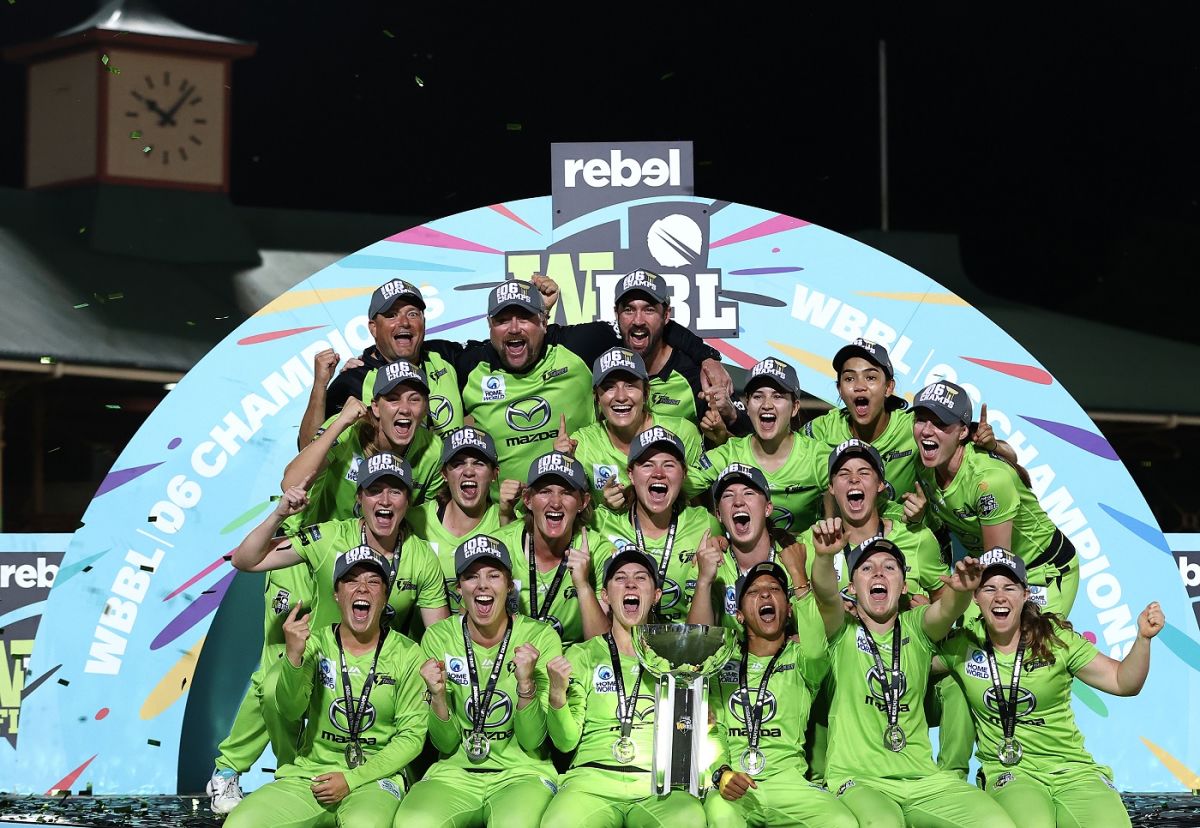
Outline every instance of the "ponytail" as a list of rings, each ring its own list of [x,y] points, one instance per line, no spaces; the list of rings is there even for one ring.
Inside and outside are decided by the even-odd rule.
[[[1053,664],[1055,660],[1053,652],[1054,646],[1065,646],[1064,642],[1056,634],[1060,631],[1073,631],[1073,625],[1065,618],[1055,613],[1047,612],[1043,613],[1033,601],[1027,600],[1022,607],[1020,622],[1021,634],[1030,652],[1037,661]]]

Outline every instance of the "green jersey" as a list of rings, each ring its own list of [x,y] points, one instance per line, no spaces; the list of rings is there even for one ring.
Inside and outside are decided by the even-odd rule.
[[[605,508],[605,501],[601,489],[614,477],[625,487],[630,483],[626,469],[628,464],[628,451],[621,451],[614,447],[604,422],[596,422],[572,433],[571,437],[578,441],[574,457],[579,461],[590,480],[592,501],[596,508]],[[694,423],[675,417],[656,414],[646,427],[661,426],[679,437],[686,450],[687,475],[683,485],[683,497],[688,500],[706,489],[709,482],[695,470],[701,467],[704,452],[702,436]]]
[[[328,626],[340,620],[340,610],[334,599],[333,569],[338,555],[365,543],[365,529],[361,519],[351,518],[312,525],[289,534],[292,548],[306,564],[313,577],[314,601],[311,624],[314,629]],[[416,608],[438,608],[446,605],[440,569],[432,551],[425,541],[411,535],[403,539],[398,558],[392,558],[396,576],[387,602],[396,611],[391,624],[397,630],[407,629]]]
[[[758,747],[767,759],[764,770],[751,775],[760,780],[783,774],[793,774],[792,779],[801,780],[806,774],[805,737],[810,709],[821,681],[829,668],[822,620],[812,591],[792,604],[800,643],[787,639],[760,698],[763,674],[773,657],[748,654],[746,672],[748,693],[741,689],[741,654],[727,662],[709,682],[709,708],[718,720],[717,737],[726,764],[741,772],[740,757],[750,747],[745,706],[762,702],[762,716]]]
[[[311,608],[314,604],[315,586],[312,572],[307,567],[296,565],[266,572],[264,580],[264,650],[272,645],[283,645],[285,641],[282,627],[291,609],[297,602],[301,602],[303,606]]]
[[[695,590],[698,571],[695,559],[695,553],[706,531],[715,536],[723,531],[715,517],[702,507],[686,507],[677,515],[675,533],[664,578],[660,579],[663,592],[658,608],[659,616],[670,623],[683,623],[686,619]],[[602,573],[608,558],[627,545],[639,546],[638,534],[634,527],[631,514],[616,515],[606,510],[596,510],[596,531],[605,537],[613,547],[603,559],[593,554],[594,568]],[[657,538],[645,536],[643,548],[656,562],[662,562],[670,531]],[[713,603],[714,609],[722,605],[724,595],[714,584]]]
[[[905,578],[909,593],[929,596],[944,585],[940,576],[950,574],[949,566],[942,559],[940,545],[933,533],[922,525],[905,523],[903,508],[898,504],[891,503],[884,509],[883,516],[892,522],[890,528],[883,536],[895,543],[905,556]],[[848,545],[834,555],[834,566],[838,579],[839,590],[848,588],[850,579],[845,564],[847,554],[852,548]],[[813,549],[811,526],[796,538],[809,550]],[[806,571],[810,576],[816,553],[810,553],[806,560]]]
[[[429,388],[429,403],[428,426],[440,437],[464,424],[462,403],[459,388],[458,377],[455,367],[439,354],[427,351],[421,367],[425,374]],[[378,369],[371,368],[364,377],[362,387],[362,400],[372,400],[374,384]]]
[[[917,455],[917,447],[913,432],[914,415],[910,410],[890,411],[888,425],[880,436],[870,443],[878,451],[884,463],[885,483],[885,492],[888,499],[897,501],[903,493],[914,492],[917,467],[921,465]],[[827,462],[829,454],[841,443],[855,436],[851,431],[849,413],[844,409],[833,409],[805,424],[801,433],[829,448],[823,450]],[[824,480],[828,483],[827,465]]]
[[[967,443],[964,448],[961,465],[946,489],[941,489],[937,484],[933,471],[922,467],[917,473],[928,499],[927,513],[947,527],[967,549],[976,554],[983,552],[982,527],[1013,521],[1011,552],[1028,564],[1048,547],[1057,528],[1041,507],[1035,495],[1021,480],[1016,470],[1008,463]],[[1036,578],[1037,569],[1028,572],[1031,584],[1044,585],[1045,578]]]
[[[490,741],[490,752],[484,762],[472,763],[466,754],[462,741],[472,730],[471,684],[463,634],[466,616],[452,616],[431,626],[422,638],[421,647],[426,657],[442,661],[446,668],[446,692],[450,716],[443,722],[430,707],[428,714],[430,740],[441,755],[440,761],[455,767],[496,771],[520,768],[554,779],[556,775],[550,760],[546,726],[549,687],[545,664],[562,654],[562,644],[551,626],[520,614],[512,617],[512,632],[482,730]],[[530,643],[539,653],[534,675],[538,695],[522,709],[518,709],[517,682],[512,661],[516,649],[523,643]],[[484,692],[498,656],[499,645],[486,648],[472,642],[480,698]]]
[[[362,785],[394,776],[419,755],[424,745],[427,714],[422,699],[425,686],[419,672],[424,660],[419,647],[408,637],[394,632],[387,634],[381,647],[362,722],[364,726],[360,740],[367,762],[351,770],[345,755],[349,735],[341,659],[333,627],[313,626],[298,669],[285,657],[276,659],[267,671],[263,687],[264,699],[272,700],[286,720],[296,722],[307,719],[295,761],[276,770],[276,778],[311,778],[322,773],[341,772],[351,792]],[[357,655],[345,652],[346,673],[350,683],[350,698],[357,709],[364,683],[374,661],[375,651]]]
[[[828,640],[835,686],[830,709],[826,780],[832,790],[848,779],[880,778],[896,780],[919,779],[939,772],[933,759],[923,701],[925,696],[935,646],[923,630],[923,619],[929,605],[922,605],[899,613],[897,620],[901,630],[898,725],[903,729],[908,744],[900,751],[894,752],[884,745],[884,734],[889,725],[884,693],[892,662],[892,632],[872,636],[883,664],[883,675],[878,669],[866,639],[867,631],[854,617],[847,614],[843,626]]]
[[[463,536],[455,536],[446,530],[441,520],[443,506],[435,501],[429,501],[408,512],[406,518],[414,533],[427,541],[439,563],[444,581],[447,602],[452,614],[458,614],[462,608],[461,597],[457,588],[457,577],[454,570],[454,553],[458,546],[476,534],[494,535],[500,527],[499,510],[496,504],[489,505],[476,526]]]
[[[752,445],[753,436],[732,438],[721,446],[708,450],[706,464],[692,468],[710,485],[725,467],[735,461],[760,468],[770,488],[769,496],[773,506],[771,521],[775,527],[796,534],[812,525],[822,514],[823,495],[828,487],[828,455],[816,443],[792,434],[792,447],[783,465],[777,470],[769,471],[761,467],[753,452]]]
[[[1053,647],[1054,663],[1037,660],[1028,649],[1024,654],[1017,698],[1017,721],[1014,735],[1024,752],[1017,768],[1048,773],[1057,771],[1073,763],[1094,764],[1094,760],[1084,746],[1084,737],[1077,727],[1071,705],[1071,691],[1074,676],[1098,655],[1098,649],[1076,631],[1057,628],[1056,633],[1064,644]],[[938,647],[938,654],[965,692],[976,727],[977,755],[988,777],[992,778],[1008,769],[999,763],[997,753],[1004,735],[984,639],[979,624],[956,629]],[[1007,698],[1010,694],[1015,654],[997,652],[995,656],[1001,688]]]
[[[620,735],[620,725],[617,715],[617,688],[615,669],[620,669],[625,694],[634,711],[629,735],[637,748],[632,768],[650,769],[654,748],[655,694],[656,680],[651,674],[642,672],[637,657],[619,654],[619,665],[614,665],[606,636],[597,636],[569,647],[565,654],[571,666],[566,705],[559,709],[548,708],[548,730],[555,746],[562,752],[575,751],[571,761],[572,769],[591,763],[614,766],[613,743]]]
[[[563,565],[560,582],[548,608],[544,607],[546,598],[556,578],[559,567],[536,573],[536,598],[539,614],[559,635],[564,645],[584,640],[582,617],[576,588],[572,581],[570,571]],[[529,555],[526,550],[526,526],[524,521],[518,520],[501,527],[490,534],[508,548],[512,560],[514,588],[518,596],[519,613],[533,617],[530,602],[531,596]],[[589,533],[589,551],[593,561],[606,561],[614,554],[611,543],[596,533]],[[594,592],[599,590],[597,569],[593,566],[587,577]],[[571,548],[580,548],[583,539],[578,527],[570,541]]]

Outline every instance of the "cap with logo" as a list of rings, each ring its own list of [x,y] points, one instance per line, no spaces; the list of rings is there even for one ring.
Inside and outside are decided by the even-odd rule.
[[[772,384],[780,390],[798,397],[801,393],[798,376],[794,368],[786,362],[772,358],[765,358],[754,365],[750,371],[744,385],[744,391],[748,394],[757,386],[763,384]]]
[[[617,284],[615,294],[615,303],[619,304],[628,294],[636,292],[644,293],[656,303],[665,305],[669,304],[671,294],[663,277],[656,273],[642,269],[637,269],[626,274]]]
[[[885,477],[884,464],[879,452],[869,443],[855,438],[851,438],[838,445],[830,454],[828,461],[828,472],[831,478],[844,462],[853,457],[861,457],[871,464],[881,479]]]
[[[924,409],[931,412],[944,425],[955,423],[970,425],[972,417],[972,403],[964,388],[952,382],[940,381],[926,386],[916,395],[913,405],[914,410]]]
[[[617,372],[627,373],[642,381],[648,381],[649,377],[644,361],[638,353],[623,347],[614,347],[602,354],[593,365],[593,387],[597,387],[610,375]]]
[[[1020,558],[1011,554],[1008,550],[1002,547],[993,547],[982,554],[979,559],[979,564],[982,571],[981,584],[987,581],[989,571],[997,570],[1024,586],[1028,586],[1027,570],[1024,561]]]
[[[847,558],[848,571],[852,575],[858,566],[872,555],[881,552],[891,554],[900,564],[902,569],[906,568],[906,561],[903,553],[895,543],[882,536],[878,536],[869,540],[850,552]]]
[[[443,445],[440,464],[444,465],[461,452],[473,452],[480,455],[493,466],[498,465],[498,455],[493,439],[485,432],[471,426],[464,426],[454,430],[443,436]]]
[[[368,546],[362,545],[353,548],[339,555],[335,562],[333,580],[335,585],[342,581],[352,568],[358,566],[374,569],[381,575],[386,583],[390,580],[390,565],[377,552]]]
[[[372,294],[369,306],[368,318],[372,319],[377,315],[386,311],[399,300],[404,300],[424,310],[426,308],[426,304],[419,289],[411,283],[401,279],[393,279],[378,287]]]
[[[535,459],[530,465],[527,480],[527,485],[532,486],[545,478],[550,477],[556,478],[577,491],[587,491],[589,487],[583,467],[579,462],[568,455],[556,451],[552,451]]]
[[[398,479],[407,490],[411,492],[413,488],[412,472],[410,464],[404,459],[390,453],[380,453],[364,459],[360,462],[356,474],[357,487],[361,490],[366,488],[376,481],[384,477],[392,477]]]
[[[849,344],[838,350],[833,359],[832,365],[836,373],[840,375],[846,362],[852,358],[859,357],[882,369],[888,379],[894,379],[894,371],[888,351],[883,345],[861,338],[856,338]]]
[[[745,574],[738,578],[735,585],[736,603],[740,610],[743,598],[750,587],[760,576],[769,576],[775,578],[780,584],[786,594],[788,587],[788,580],[786,572],[780,564],[774,561],[762,561],[750,567]]]
[[[373,387],[373,399],[388,394],[398,385],[406,383],[415,387],[427,397],[429,393],[429,388],[425,373],[421,367],[406,360],[397,360],[384,366],[377,371]]]
[[[512,569],[511,557],[504,543],[490,536],[480,534],[470,538],[457,547],[454,554],[455,574],[460,577],[467,568],[482,560],[499,566],[511,573]]]
[[[686,463],[686,449],[680,438],[672,432],[661,426],[654,426],[638,434],[631,443],[627,461],[632,464],[653,449],[664,449],[673,453],[682,461]]]
[[[602,583],[606,585],[623,565],[630,563],[636,563],[647,570],[657,585],[658,572],[656,562],[645,551],[633,544],[628,544],[614,554],[605,564]]]
[[[739,482],[750,486],[769,497],[770,488],[764,474],[757,466],[735,462],[725,467],[718,475],[711,488],[712,495],[714,500],[718,499],[725,488],[732,483]]]
[[[517,280],[508,280],[496,286],[489,292],[488,305],[488,317],[494,316],[500,311],[508,307],[517,306],[533,313],[545,313],[545,303],[542,295],[535,286],[528,282]]]

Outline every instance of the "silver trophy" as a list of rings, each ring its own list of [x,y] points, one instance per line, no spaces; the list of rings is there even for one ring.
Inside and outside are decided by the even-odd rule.
[[[735,654],[737,644],[733,631],[722,627],[693,624],[650,624],[633,627],[632,634],[634,648],[642,668],[657,678],[654,736],[652,791],[653,795],[665,795],[673,789],[685,789],[695,796],[700,795],[699,764],[708,729],[708,708],[705,684],[708,676],[718,671]]]

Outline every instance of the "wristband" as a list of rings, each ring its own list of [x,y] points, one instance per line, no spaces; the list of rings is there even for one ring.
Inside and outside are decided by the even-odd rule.
[[[536,685],[533,686],[528,693],[522,692],[520,684],[518,682],[516,693],[519,698],[526,699],[533,699],[536,695]]]
[[[724,774],[728,772],[732,774],[732,769],[728,764],[724,764],[714,771],[711,778],[712,786],[720,791],[721,783],[725,781]]]

